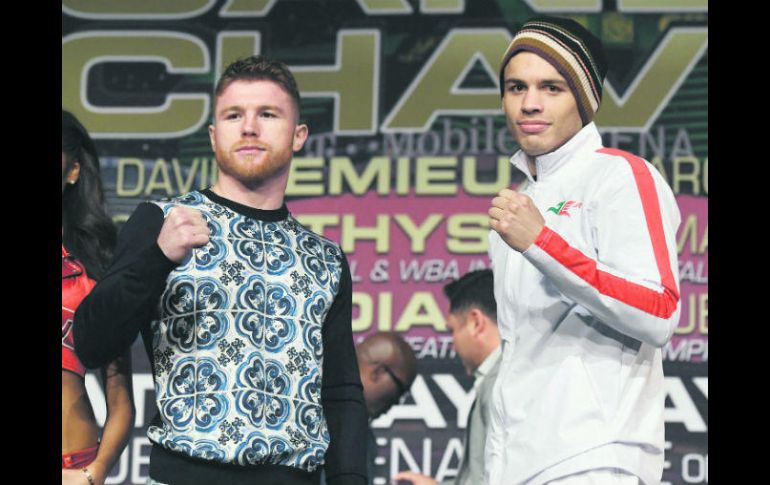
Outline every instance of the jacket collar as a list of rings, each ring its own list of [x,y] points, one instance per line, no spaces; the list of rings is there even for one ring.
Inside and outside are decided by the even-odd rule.
[[[585,126],[578,132],[566,143],[556,150],[535,158],[535,162],[537,171],[538,181],[548,178],[577,153],[584,151],[595,151],[603,146],[601,137],[595,124],[592,122]],[[522,150],[518,150],[510,159],[510,162],[527,176],[531,183],[535,181],[530,172],[527,161],[527,157]]]
[[[490,373],[501,357],[501,347],[499,346],[489,354],[478,368],[474,372],[474,389],[478,390],[485,377]]]

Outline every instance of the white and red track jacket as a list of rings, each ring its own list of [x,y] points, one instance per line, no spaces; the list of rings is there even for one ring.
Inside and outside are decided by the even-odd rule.
[[[680,316],[676,232],[681,217],[672,191],[654,167],[642,159],[620,150],[604,148],[597,128],[592,122],[556,151],[536,158],[537,182],[530,176],[524,153],[518,152],[510,161],[530,178],[521,192],[531,197],[543,215],[546,224],[536,241],[523,254],[512,249],[492,230],[489,238],[500,331],[504,343],[502,362],[492,401],[492,420],[486,446],[487,483],[494,485],[521,483],[538,484],[580,471],[608,467],[621,468],[640,477],[647,485],[661,481],[664,447],[664,396],[661,348],[670,338]]]

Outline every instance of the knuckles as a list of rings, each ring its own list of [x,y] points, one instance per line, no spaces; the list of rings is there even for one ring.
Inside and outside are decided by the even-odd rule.
[[[198,227],[198,228],[207,227],[207,223],[201,213],[194,209],[182,207],[174,207],[169,212],[163,225],[168,225],[171,227],[180,229],[187,226]]]

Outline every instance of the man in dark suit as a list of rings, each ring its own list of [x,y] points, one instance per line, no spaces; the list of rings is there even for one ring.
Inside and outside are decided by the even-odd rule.
[[[477,485],[483,483],[484,471],[484,450],[489,419],[489,406],[493,385],[500,367],[500,339],[496,319],[496,303],[494,298],[492,270],[487,269],[467,273],[460,279],[446,285],[443,290],[450,302],[447,325],[452,332],[453,344],[468,373],[475,376],[474,387],[475,399],[469,414],[464,441],[464,451],[457,477],[452,480],[442,482],[442,485]],[[410,482],[414,485],[433,485],[438,484],[433,478],[410,471],[402,471],[394,476],[393,480],[402,480]]]

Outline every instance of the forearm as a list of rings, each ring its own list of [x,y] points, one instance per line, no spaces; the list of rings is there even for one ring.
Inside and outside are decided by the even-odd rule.
[[[80,304],[75,314],[74,336],[77,355],[87,368],[101,367],[117,357],[132,344],[142,327],[148,323],[155,311],[167,277],[176,264],[167,259],[157,244],[157,237],[163,222],[163,212],[156,206],[142,204],[121,231],[115,258],[104,276]]]
[[[352,335],[352,280],[344,254],[341,261],[339,290],[323,324],[324,365],[321,397],[330,437],[330,444],[327,451],[325,471],[329,485],[340,484],[367,484],[366,448],[364,444],[367,438],[367,414]]]
[[[165,281],[170,269],[156,245],[142,253],[131,265],[107,275],[80,304],[75,314],[74,336],[77,355],[86,367],[91,368],[102,366],[113,359],[132,344],[143,325],[147,324],[156,308],[160,294],[165,286]]]
[[[104,427],[97,456],[93,463],[88,467],[94,476],[94,478],[101,477],[101,480],[97,479],[97,484],[102,483],[112,468],[118,460],[122,452],[125,448],[130,438],[135,414],[132,406],[131,410],[123,409],[117,410],[109,415]]]
[[[366,446],[367,416],[361,387],[346,386],[324,391],[322,399],[324,411],[331,439],[327,454],[325,469],[328,485],[346,484],[367,484],[366,460]]]
[[[556,232],[545,226],[535,243],[522,254],[564,295],[590,311],[592,315],[614,329],[633,338],[660,348],[667,342],[678,322],[679,314],[679,291],[670,266],[654,272],[664,274],[656,282],[651,279],[639,281],[619,271],[605,267],[599,262],[574,248]],[[666,265],[672,264],[669,258]]]
[[[104,425],[97,457],[89,468],[92,472],[97,483],[102,483],[111,469],[119,459],[120,455],[130,439],[135,417],[131,379],[130,351],[126,351],[123,356],[115,360],[102,370],[107,406],[107,417]]]

